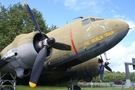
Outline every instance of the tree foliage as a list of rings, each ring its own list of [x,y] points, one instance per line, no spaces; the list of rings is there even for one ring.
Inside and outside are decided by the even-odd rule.
[[[125,81],[126,79],[126,73],[122,72],[111,72],[105,71],[104,75],[103,82],[114,82],[116,80],[121,80]],[[130,75],[130,79],[131,81],[135,81],[135,76],[134,78],[135,74],[134,72],[131,72]],[[98,76],[92,79],[94,80],[92,81],[99,82],[99,76]]]
[[[48,28],[49,32],[50,31],[54,30],[58,28],[57,26],[52,24],[51,27]]]
[[[24,33],[28,33],[33,31],[37,29],[36,28],[29,15],[28,14],[28,13],[25,7],[19,3],[16,3],[18,4],[10,5],[6,8],[5,6],[0,4],[0,50],[1,50],[7,45],[12,42],[15,37],[20,34]],[[55,29],[53,28],[55,27],[49,28],[42,16],[42,14],[38,11],[36,9],[32,9],[32,11],[34,14],[35,18],[36,18],[39,25],[41,29],[44,33],[48,33],[47,32],[51,31],[52,28]]]

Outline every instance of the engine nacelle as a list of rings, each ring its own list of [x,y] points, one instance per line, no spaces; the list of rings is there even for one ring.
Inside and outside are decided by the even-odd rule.
[[[43,38],[39,32],[31,32],[33,33],[26,34],[22,34],[17,36],[12,43],[7,46],[1,53],[1,59],[5,60],[10,63],[6,66],[6,69],[5,68],[3,69],[1,67],[1,70],[5,71],[4,70],[8,71],[7,69],[14,69],[14,70],[16,73],[18,77],[28,76],[26,74],[25,76],[25,71],[27,71],[27,70],[32,68],[35,60],[39,52],[42,48],[42,47],[41,43],[42,44],[41,40],[44,40],[41,38]],[[50,47],[48,47],[47,50],[47,55],[46,59],[49,59],[51,56],[52,52],[52,48]],[[48,38],[47,36],[44,37]],[[12,71],[11,71],[12,73],[14,72]],[[28,73],[29,75],[29,72]]]
[[[72,68],[75,70],[75,75],[76,77],[84,79],[85,81],[89,81],[89,83],[92,79],[92,77],[98,76],[100,73],[99,59],[100,58],[94,58],[90,60],[78,65]]]
[[[23,62],[27,64],[28,66],[32,66],[39,52],[42,48],[42,47],[41,43],[42,45],[41,39],[42,41],[42,37],[40,33],[33,33],[35,32],[28,34],[27,35],[23,37],[19,40],[21,42],[18,42],[18,45],[17,50],[18,54],[20,57],[22,61]],[[47,55],[46,59],[49,59],[51,55],[52,51],[52,50],[51,46],[50,49],[48,46],[47,51]],[[49,38],[47,36],[44,37]]]

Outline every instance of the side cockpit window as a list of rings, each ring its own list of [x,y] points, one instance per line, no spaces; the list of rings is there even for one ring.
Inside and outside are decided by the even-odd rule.
[[[92,17],[82,20],[82,26],[89,24],[92,22],[98,21],[101,20],[105,20],[101,18],[97,18]]]
[[[90,19],[88,18],[83,20],[82,21],[82,26],[86,25],[90,23]]]
[[[94,22],[95,20],[95,18],[90,18],[91,22]]]
[[[105,19],[97,18],[96,17],[96,21],[100,20],[104,20]]]

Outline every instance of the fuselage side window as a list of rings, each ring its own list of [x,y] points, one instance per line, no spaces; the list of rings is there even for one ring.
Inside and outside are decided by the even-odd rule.
[[[82,21],[82,26],[86,25],[90,23],[90,19],[88,18],[83,20]]]
[[[90,18],[91,22],[94,22],[96,20],[94,18]]]

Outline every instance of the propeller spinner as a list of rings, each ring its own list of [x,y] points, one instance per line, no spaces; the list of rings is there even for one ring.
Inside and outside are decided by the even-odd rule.
[[[57,42],[54,41],[56,40],[52,37],[50,38],[46,38],[44,34],[42,32],[33,14],[29,6],[25,1],[24,3],[25,7],[27,10],[30,16],[36,27],[40,33],[42,37],[43,46],[41,50],[39,52],[35,60],[32,70],[29,83],[30,87],[36,87],[36,85],[38,81],[40,75],[44,65],[44,63],[46,60],[47,51],[47,47],[52,47],[56,49],[63,50],[71,50],[71,46],[63,43]]]

